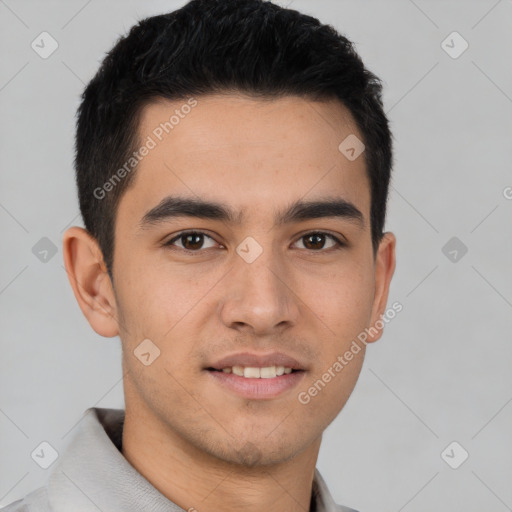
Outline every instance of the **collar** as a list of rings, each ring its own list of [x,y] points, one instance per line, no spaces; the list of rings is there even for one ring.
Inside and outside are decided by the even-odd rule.
[[[48,496],[52,511],[59,512],[93,512],[115,510],[122,512],[137,512],[144,510],[155,512],[185,512],[181,508],[164,496],[130,464],[121,452],[123,427],[125,414],[123,409],[93,408],[86,409],[79,423],[78,428],[66,449],[55,463],[47,483]],[[315,469],[312,491],[311,512],[358,512],[335,504],[320,473]]]

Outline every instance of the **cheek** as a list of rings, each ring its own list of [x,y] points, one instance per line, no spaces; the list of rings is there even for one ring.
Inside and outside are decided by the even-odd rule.
[[[197,344],[197,335],[202,325],[196,318],[204,313],[209,291],[221,280],[225,270],[204,266],[200,271],[199,266],[173,265],[168,262],[152,262],[145,265],[139,263],[135,256],[131,259],[125,261],[122,278],[116,294],[121,323],[122,338],[127,348],[133,350],[143,339],[150,338],[161,351],[160,361],[168,368],[179,368],[180,373],[190,364],[192,351]],[[167,354],[172,353],[172,357]]]
[[[370,323],[373,298],[374,284],[372,280],[372,271],[371,267],[364,268],[360,265],[340,266],[340,267],[327,275],[308,275],[304,274],[297,283],[301,283],[299,297],[310,297],[305,301],[317,317],[321,319],[328,328],[331,335],[336,335],[337,340],[345,340],[356,335]]]
[[[184,310],[190,309],[194,294],[193,290],[194,286],[178,268],[171,272],[171,266],[162,264],[141,255],[133,251],[130,258],[125,257],[119,259],[120,281],[116,287],[121,309],[131,326],[137,328],[151,329],[153,335],[162,335],[171,328],[177,319],[184,314]]]

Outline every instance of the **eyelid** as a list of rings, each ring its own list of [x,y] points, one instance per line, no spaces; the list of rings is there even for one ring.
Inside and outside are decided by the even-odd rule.
[[[196,234],[203,235],[213,240],[220,245],[223,245],[218,243],[214,237],[207,232],[203,230],[195,229],[197,230],[191,229],[187,230],[184,230],[176,234],[171,238],[167,241],[163,243],[163,246],[173,246],[173,242],[179,240],[180,238],[189,234]],[[182,247],[178,247],[176,248],[189,253],[199,253],[205,251],[202,249],[195,251],[180,248]]]
[[[310,250],[305,249],[308,253],[315,254],[323,254],[330,253],[337,250],[347,247],[348,243],[346,239],[343,235],[334,234],[328,231],[320,230],[309,230],[299,235],[294,243],[296,243],[303,238],[309,235],[323,235],[335,242],[335,246],[328,249]]]
[[[315,251],[306,249],[307,252],[321,254],[331,252],[346,247],[348,243],[343,235],[334,234],[328,231],[320,230],[308,230],[299,235],[294,243],[295,243],[308,235],[316,235],[314,234],[324,235],[334,241],[336,246],[326,250],[322,249]],[[198,229],[190,229],[179,232],[163,244],[164,247],[168,246],[173,247],[173,242],[179,240],[180,238],[189,234],[200,234],[213,240],[220,245],[213,236],[209,235],[206,231]],[[178,247],[176,248],[187,253],[195,253],[200,254],[206,250],[202,249],[194,251]]]
[[[308,235],[318,234],[325,235],[330,237],[341,244],[348,245],[348,241],[344,235],[338,233],[334,233],[328,230],[316,229],[310,229],[300,234],[297,238],[298,240]]]

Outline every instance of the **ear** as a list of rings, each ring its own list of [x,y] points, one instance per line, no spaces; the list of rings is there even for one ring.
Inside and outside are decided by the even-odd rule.
[[[380,329],[376,324],[385,323],[380,319],[385,312],[388,298],[390,284],[395,268],[396,261],[395,256],[396,238],[392,232],[385,232],[377,250],[375,265],[375,286],[374,301],[372,310],[371,321],[368,337],[366,341],[369,343],[379,340],[382,334],[383,324]]]
[[[68,229],[63,236],[63,253],[65,266],[71,286],[77,301],[84,315],[93,329],[103,337],[113,337],[119,334],[117,307],[111,281],[106,268],[101,250],[95,238],[90,235],[85,229],[75,226]]]

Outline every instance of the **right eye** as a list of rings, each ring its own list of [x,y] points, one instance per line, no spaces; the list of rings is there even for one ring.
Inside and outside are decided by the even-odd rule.
[[[200,249],[203,248],[204,242],[204,237],[208,238],[213,241],[213,238],[203,232],[199,231],[184,231],[180,233],[168,241],[163,245],[166,247],[175,247],[189,253],[194,253],[201,252]],[[179,241],[182,245],[182,247],[176,246],[175,242]]]

